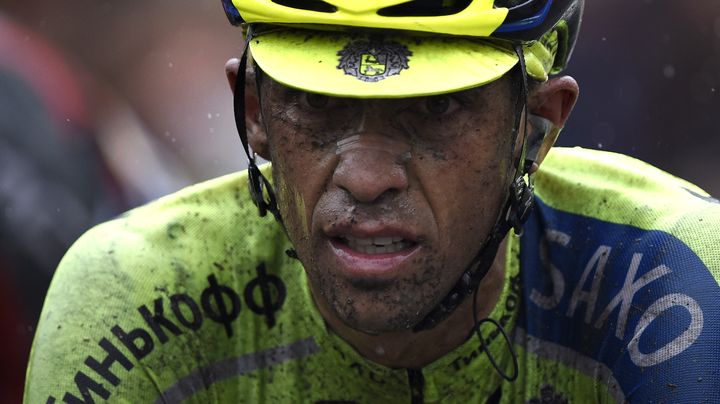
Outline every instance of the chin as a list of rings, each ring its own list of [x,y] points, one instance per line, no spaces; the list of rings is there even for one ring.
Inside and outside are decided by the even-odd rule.
[[[326,317],[331,317],[337,326],[342,326],[373,335],[388,333],[407,332],[420,322],[444,296],[452,285],[448,282],[443,282],[443,265],[438,265],[412,266],[413,271],[406,276],[395,276],[388,279],[369,279],[365,277],[352,278],[337,270],[331,265],[319,265],[318,261],[311,261],[306,270],[316,302]]]
[[[403,323],[395,320],[377,321],[377,318],[370,321],[358,321],[350,320],[344,321],[345,325],[357,331],[371,335],[379,335],[383,334],[404,332],[412,329],[414,324],[406,325]]]
[[[396,305],[389,307],[384,305],[372,307],[357,307],[353,304],[344,304],[339,306],[333,305],[336,316],[348,327],[367,334],[375,335],[389,333],[404,332],[412,329],[415,324],[419,323],[422,319],[424,314],[405,309]]]

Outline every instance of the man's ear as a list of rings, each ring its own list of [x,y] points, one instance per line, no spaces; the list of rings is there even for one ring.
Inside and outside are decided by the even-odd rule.
[[[266,160],[270,160],[269,146],[266,132],[262,123],[262,116],[260,112],[260,107],[254,72],[249,68],[245,73],[244,99],[245,103],[245,122],[247,130],[249,143],[252,150]],[[238,77],[240,60],[233,58],[227,62],[225,67],[227,78],[231,89],[235,94],[236,82]]]
[[[539,149],[536,160],[531,172],[536,171],[540,164],[556,141],[560,131],[564,126],[571,113],[579,95],[579,89],[576,81],[571,76],[564,76],[551,79],[539,85],[531,95],[528,103],[528,107],[532,114],[542,117],[549,121],[551,125]]]

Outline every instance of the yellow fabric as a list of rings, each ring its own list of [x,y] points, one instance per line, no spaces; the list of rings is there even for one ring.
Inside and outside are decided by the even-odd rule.
[[[553,148],[545,159],[535,179],[536,195],[551,207],[565,212],[592,217],[607,222],[633,226],[641,229],[663,231],[673,235],[684,243],[710,268],[717,268],[720,264],[720,250],[717,243],[717,237],[708,237],[707,224],[720,222],[720,205],[703,190],[695,185],[665,172],[639,160],[621,154],[578,148]],[[714,270],[713,275],[720,286],[720,272]]]
[[[260,218],[248,195],[245,171],[198,184],[134,210],[87,232],[68,252],[54,276],[37,329],[27,377],[25,403],[72,402],[147,403],[307,403],[322,402],[411,403],[407,370],[387,368],[368,361],[328,329],[313,303],[302,266],[284,253],[291,245],[270,215]],[[537,205],[522,239],[510,235],[502,295],[489,316],[506,327],[518,356],[520,374],[515,383],[502,382],[475,336],[424,369],[424,403],[481,403],[502,385],[502,404],[525,402],[720,402],[717,373],[717,300],[720,290],[710,277],[719,278],[720,203],[695,186],[624,155],[577,149],[552,149],[536,176]],[[640,366],[627,359],[631,340],[649,341],[643,352],[657,352],[674,337],[686,333],[687,310],[668,298],[694,303],[705,318],[698,340],[680,340],[661,363]],[[490,328],[484,331],[491,354],[506,372],[511,372],[510,357],[500,333]],[[628,303],[627,330],[621,340],[616,335],[622,310],[614,309],[607,321],[596,322],[616,298]],[[580,274],[595,269],[598,286],[593,298]],[[628,264],[642,254],[642,272],[628,278]],[[644,286],[637,286],[651,273],[667,267],[669,271]],[[568,311],[576,291],[583,292],[578,310]],[[607,261],[590,259],[594,251],[608,251]],[[646,328],[636,326],[649,316],[656,319]],[[685,255],[685,244],[697,254]],[[584,310],[597,301],[597,310]]]
[[[380,37],[367,34],[353,34],[336,32],[281,29],[258,34],[250,41],[250,48],[254,59],[261,68],[275,80],[287,86],[311,92],[346,97],[371,98],[386,98],[430,95],[458,91],[482,85],[498,79],[516,65],[518,59],[514,51],[507,44],[496,41],[447,37],[413,37],[396,34]],[[525,48],[528,52],[526,56],[528,75],[540,81],[547,81],[547,73],[552,66],[554,56],[539,41]],[[366,60],[374,61],[386,76],[376,80],[358,77]],[[355,63],[355,75],[347,73],[342,67]],[[354,60],[344,60],[343,52],[353,53],[357,53]],[[395,72],[384,72],[400,63],[406,64]],[[388,55],[390,59],[383,62],[378,55]]]

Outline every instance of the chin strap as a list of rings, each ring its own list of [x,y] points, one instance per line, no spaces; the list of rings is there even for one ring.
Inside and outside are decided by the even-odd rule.
[[[522,235],[522,226],[529,216],[532,210],[534,194],[531,176],[528,176],[529,182],[525,182],[525,174],[534,161],[526,161],[526,157],[530,157],[527,151],[529,135],[523,139],[522,153],[516,161],[514,180],[509,184],[508,196],[492,230],[480,249],[455,285],[442,301],[417,324],[412,329],[416,332],[432,328],[447,318],[466,298],[474,293],[489,270],[497,254],[500,244],[512,227],[517,235]],[[523,118],[527,105],[528,91],[527,74],[521,45],[517,45],[515,49],[518,56],[522,78],[522,89],[516,104],[516,114],[514,128],[514,139],[511,154],[515,150],[520,137],[521,125],[525,125],[525,133],[527,133],[528,120]],[[533,159],[538,151],[534,150]]]
[[[246,155],[248,163],[248,178],[250,195],[252,200],[258,209],[260,217],[264,217],[268,211],[272,213],[276,220],[284,227],[283,221],[277,206],[277,201],[271,184],[258,168],[255,157],[255,153],[251,153],[248,138],[245,117],[245,79],[247,64],[249,44],[253,36],[252,31],[252,26],[247,29],[245,45],[240,60],[238,72],[235,83],[234,96],[234,111],[236,127]]]
[[[533,175],[528,173],[535,162],[543,140],[551,128],[551,124],[547,119],[529,114],[527,110],[528,90],[527,73],[522,45],[516,43],[515,50],[519,60],[520,71],[522,78],[522,90],[517,102],[514,130],[515,137],[511,153],[515,150],[520,137],[520,130],[524,124],[524,136],[521,153],[515,164],[516,169],[513,181],[509,185],[508,196],[492,230],[480,249],[458,281],[445,298],[418,323],[413,327],[413,331],[417,332],[433,328],[448,317],[467,297],[472,295],[472,308],[475,332],[479,339],[482,347],[492,365],[501,377],[508,381],[514,381],[518,375],[518,364],[516,355],[509,337],[501,325],[493,319],[489,318],[478,320],[476,303],[479,284],[489,271],[495,259],[501,242],[512,227],[517,235],[522,235],[524,223],[531,214],[534,198]],[[503,335],[512,359],[514,373],[508,374],[503,371],[487,347],[480,328],[485,323],[493,324]],[[528,133],[530,119],[533,130]]]

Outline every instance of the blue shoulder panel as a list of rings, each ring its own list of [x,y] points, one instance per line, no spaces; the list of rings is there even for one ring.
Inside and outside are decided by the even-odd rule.
[[[519,324],[524,324],[528,335],[579,354],[609,372],[621,389],[624,397],[631,402],[720,402],[720,288],[703,261],[681,241],[672,235],[661,231],[650,231],[559,211],[536,199],[536,209],[526,226],[521,245],[521,261],[525,301]]]

